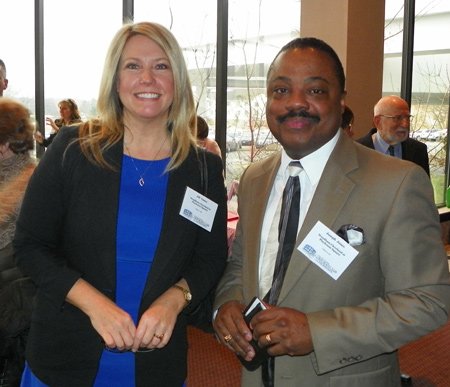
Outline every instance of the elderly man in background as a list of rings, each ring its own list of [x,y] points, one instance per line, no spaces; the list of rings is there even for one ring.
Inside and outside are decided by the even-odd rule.
[[[413,162],[420,166],[430,175],[427,147],[425,144],[409,137],[410,127],[410,122],[412,117],[408,103],[400,97],[390,95],[380,99],[374,108],[374,115],[373,120],[375,127],[366,135],[356,140],[358,142],[381,153],[385,154]]]

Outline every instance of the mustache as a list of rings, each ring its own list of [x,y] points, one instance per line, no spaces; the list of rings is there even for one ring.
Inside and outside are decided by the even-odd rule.
[[[320,117],[316,115],[312,114],[309,113],[304,110],[292,110],[290,111],[284,115],[279,116],[276,118],[279,123],[283,123],[286,119],[291,118],[297,118],[297,117],[310,119],[316,123],[320,122]]]

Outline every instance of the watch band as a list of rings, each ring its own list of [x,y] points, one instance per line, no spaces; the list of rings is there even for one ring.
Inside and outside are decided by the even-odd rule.
[[[187,306],[192,300],[192,295],[189,290],[184,288],[181,286],[177,285],[173,285],[173,287],[182,291],[184,295]]]

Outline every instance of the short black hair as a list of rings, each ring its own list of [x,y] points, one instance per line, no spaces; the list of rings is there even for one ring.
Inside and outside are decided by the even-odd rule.
[[[293,49],[298,48],[300,49],[313,48],[328,54],[334,63],[334,69],[340,85],[341,92],[345,92],[345,75],[343,67],[341,62],[337,54],[334,49],[322,40],[312,37],[307,37],[301,38],[301,37],[293,40],[283,46],[274,59],[271,64],[268,71],[267,76],[267,80],[273,68],[273,66],[275,61],[281,53]]]

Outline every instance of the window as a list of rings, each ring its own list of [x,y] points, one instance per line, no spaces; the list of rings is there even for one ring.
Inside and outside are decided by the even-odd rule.
[[[6,2],[2,3],[2,21],[0,24],[0,57],[5,63],[7,70],[7,77],[9,81],[8,87],[5,91],[4,96],[20,99],[30,110],[34,115],[34,88],[35,80],[34,65],[35,61],[34,56],[34,0],[24,0],[19,2],[15,1]]]
[[[217,3],[209,0],[196,0],[194,13],[192,9],[192,2],[177,0],[159,4],[156,10],[152,3],[144,0],[135,0],[134,21],[147,20],[157,22],[169,28],[177,38],[184,52],[197,105],[197,113],[207,121],[210,129],[209,137],[214,138],[216,125],[216,66],[217,50],[222,49],[220,45],[228,43],[227,90],[227,122],[226,167],[227,187],[234,180],[238,180],[244,170],[250,163],[268,155],[277,148],[265,122],[266,74],[269,65],[281,47],[299,34],[300,4],[298,0],[280,0],[275,4],[269,0],[229,1],[228,34],[228,42],[217,42]],[[283,20],[283,23],[274,23],[274,20]],[[189,13],[189,18],[184,17]]]
[[[227,159],[227,181],[238,180],[246,167],[251,163],[267,156],[280,148],[268,129],[265,116],[266,100],[266,76],[269,65],[282,46],[299,35],[300,25],[300,2],[295,0],[262,1],[258,0],[229,0],[229,7],[228,78],[227,99],[227,134],[240,144],[238,151],[229,153]]]
[[[447,38],[450,34],[450,2],[443,0],[417,0],[415,4],[415,19],[414,52],[409,54],[413,59],[413,72],[411,96],[411,111],[414,117],[411,127],[411,137],[427,143],[430,163],[431,180],[434,188],[435,201],[438,205],[443,203],[445,191],[448,184],[446,160],[448,145],[447,139],[449,103],[450,71],[450,44]],[[383,94],[400,94],[400,85],[402,66],[402,56],[409,53],[402,53],[404,0],[386,0],[386,7],[385,52]]]

